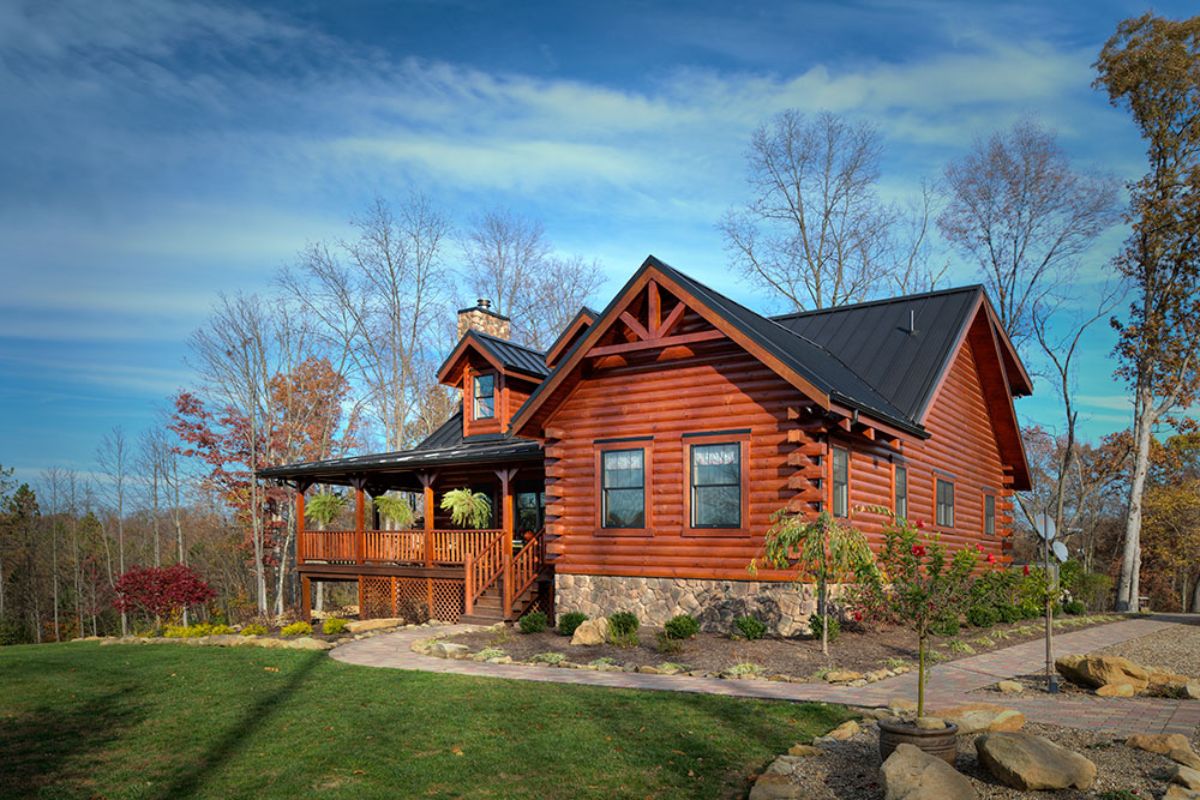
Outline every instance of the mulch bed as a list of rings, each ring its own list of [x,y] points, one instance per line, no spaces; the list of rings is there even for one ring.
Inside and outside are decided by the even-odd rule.
[[[760,667],[763,674],[780,674],[797,677],[812,677],[821,670],[833,668],[863,672],[894,666],[901,661],[911,666],[916,660],[915,638],[906,628],[890,627],[860,631],[844,631],[830,647],[829,658],[822,654],[820,641],[808,638],[773,638],[749,641],[708,633],[682,643],[682,651],[675,653],[660,652],[657,647],[657,629],[642,627],[638,647],[620,648],[608,644],[596,646],[571,646],[568,638],[552,630],[533,634],[522,634],[514,628],[473,632],[451,637],[448,641],[466,645],[474,652],[490,647],[498,648],[516,661],[526,661],[536,655],[552,652],[562,653],[571,662],[586,663],[603,657],[623,666],[655,666],[667,662],[684,665],[690,671],[719,673],[737,664],[752,663]],[[939,661],[948,661],[1039,638],[1043,629],[1036,620],[986,629],[964,628],[957,638],[934,640]],[[1094,622],[1089,625],[1075,625],[1058,631],[1081,630],[1102,622]],[[986,636],[992,644],[980,643],[980,638]],[[961,649],[962,643],[970,646],[970,653]]]

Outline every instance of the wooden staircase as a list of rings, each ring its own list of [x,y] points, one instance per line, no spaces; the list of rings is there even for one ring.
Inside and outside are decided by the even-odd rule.
[[[539,531],[514,555],[504,534],[494,537],[478,555],[468,556],[464,565],[465,579],[465,612],[459,618],[461,622],[473,624],[493,624],[497,622],[516,620],[541,598],[552,591],[552,580],[545,559],[544,531]]]

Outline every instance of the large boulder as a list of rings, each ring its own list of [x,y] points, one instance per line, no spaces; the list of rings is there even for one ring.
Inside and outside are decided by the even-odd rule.
[[[1190,750],[1191,746],[1188,738],[1182,734],[1134,734],[1127,738],[1125,745],[1138,749],[1157,754],[1168,755],[1171,751],[1179,749]]]
[[[928,754],[911,744],[901,743],[881,766],[880,774],[886,800],[976,800],[978,795],[970,781],[943,760]]]
[[[300,637],[293,640],[289,640],[286,645],[287,649],[318,651],[329,650],[335,646],[331,643],[326,641],[318,640],[312,637]]]
[[[602,617],[596,619],[586,620],[577,627],[570,642],[571,645],[593,646],[604,644],[607,639],[609,626],[607,618]]]
[[[1173,783],[1194,791],[1200,791],[1200,771],[1183,765],[1179,765],[1174,768],[1171,779]]]
[[[400,618],[374,618],[376,619],[357,620],[349,621],[346,626],[346,630],[355,634],[371,631],[397,627],[405,624],[404,620]]]
[[[1055,665],[1058,672],[1073,683],[1095,689],[1110,684],[1130,684],[1136,692],[1140,693],[1148,687],[1150,682],[1150,672],[1139,665],[1123,657],[1103,655],[1068,655],[1058,658]]]
[[[966,735],[985,732],[1014,732],[1022,729],[1026,721],[1024,714],[1016,710],[989,703],[970,703],[938,710],[936,715],[947,722],[957,725],[961,734]]]
[[[1043,737],[1024,733],[990,733],[978,738],[975,743],[980,762],[1002,783],[1020,790],[1063,789],[1073,787],[1083,790],[1089,789],[1096,778],[1096,767],[1093,762],[1081,755],[1058,745]]]
[[[1100,697],[1119,697],[1130,698],[1134,696],[1136,692],[1133,686],[1128,683],[1117,683],[1113,684],[1107,684],[1099,687],[1095,690],[1095,694]]]
[[[441,641],[432,644],[430,654],[439,658],[456,659],[463,659],[469,657],[470,653],[469,647],[465,645]]]
[[[1183,786],[1176,784],[1172,784],[1168,788],[1161,800],[1200,800],[1200,791],[1189,789]]]

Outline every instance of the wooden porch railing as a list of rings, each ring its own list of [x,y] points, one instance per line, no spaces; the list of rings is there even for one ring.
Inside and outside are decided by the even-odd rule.
[[[351,563],[393,563],[421,565],[463,565],[468,556],[480,553],[501,530],[496,529],[474,530],[431,530],[412,529],[408,530],[363,530],[360,547],[357,531],[305,531],[301,534],[304,562],[317,561]]]
[[[511,551],[507,544],[507,534],[502,531],[495,534],[484,548],[476,554],[468,554],[464,563],[465,585],[464,589],[465,613],[469,615],[473,613],[475,603],[482,594],[493,585],[504,571],[507,559],[511,557]]]
[[[544,530],[539,530],[513,558],[511,573],[513,577],[513,589],[511,596],[515,602],[536,580],[543,568],[545,561]]]

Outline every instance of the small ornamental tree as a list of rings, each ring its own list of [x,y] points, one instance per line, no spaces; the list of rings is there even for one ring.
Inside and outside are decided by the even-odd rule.
[[[823,655],[828,656],[828,642],[830,623],[830,611],[828,599],[828,585],[846,583],[856,576],[871,560],[871,553],[865,537],[856,529],[839,523],[826,511],[814,519],[808,518],[804,514],[781,510],[772,515],[773,524],[766,534],[763,557],[753,560],[749,568],[752,574],[756,572],[759,565],[777,569],[797,569],[797,583],[816,581],[818,596],[818,611],[822,616],[821,634]]]
[[[970,595],[971,577],[977,562],[977,552],[965,547],[951,555],[936,535],[929,536],[922,534],[923,523],[912,524],[907,520],[895,518],[886,508],[872,508],[888,515],[890,520],[884,529],[884,544],[876,559],[865,563],[860,571],[853,602],[857,613],[906,625],[916,633],[918,641],[918,685],[917,716],[924,716],[926,649],[932,626],[946,618],[949,609],[961,609]]]
[[[134,567],[121,575],[115,585],[115,607],[123,613],[140,612],[152,617],[160,624],[164,616],[171,616],[188,607],[204,603],[215,598],[217,593],[190,567],[181,563],[168,567]]]

